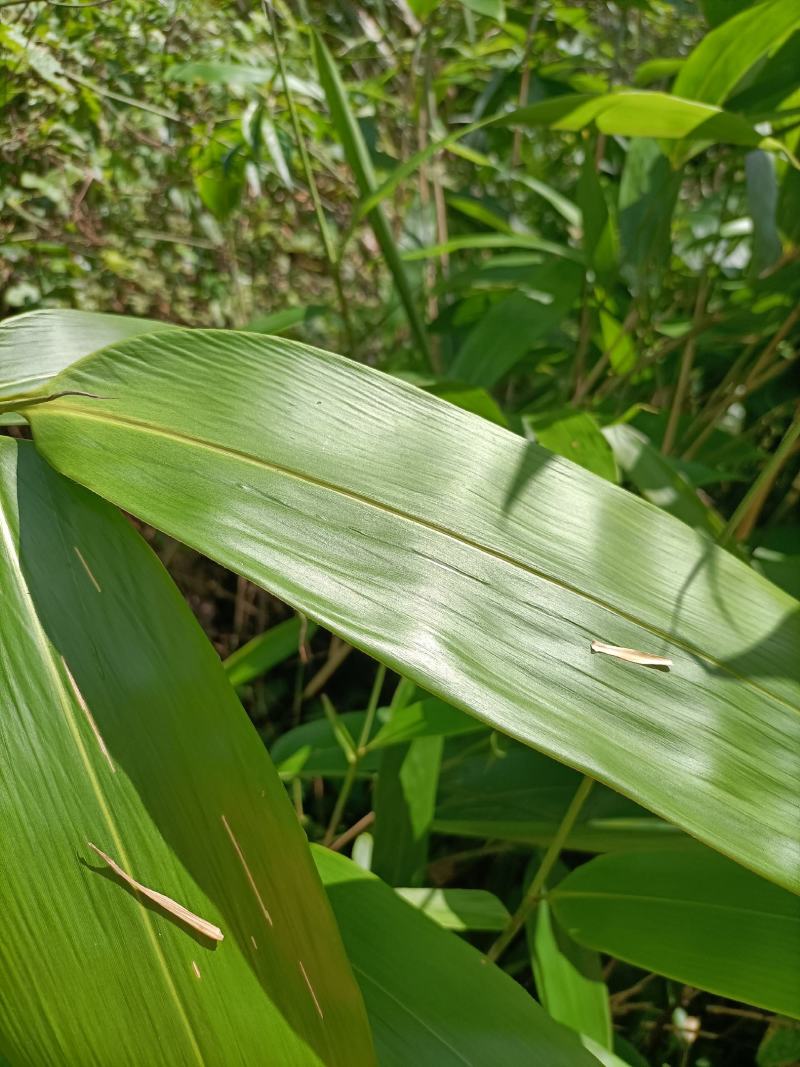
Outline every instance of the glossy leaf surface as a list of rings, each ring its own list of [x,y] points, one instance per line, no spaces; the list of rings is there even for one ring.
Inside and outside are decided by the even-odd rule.
[[[800,737],[798,658],[800,605],[729,554],[646,502],[478,417],[368,368],[290,341],[236,333],[173,330],[107,348],[56,378],[53,387],[97,396],[68,396],[28,409],[37,445],[54,466],[154,525],[270,589],[300,610],[448,702],[594,776],[766,876],[790,886],[800,882],[796,748]],[[591,653],[592,639],[672,658],[673,670],[663,673]]]
[[[0,400],[46,387],[53,376],[80,358],[100,348],[138,334],[169,328],[168,324],[127,316],[69,310],[49,309],[25,313],[0,322]]]

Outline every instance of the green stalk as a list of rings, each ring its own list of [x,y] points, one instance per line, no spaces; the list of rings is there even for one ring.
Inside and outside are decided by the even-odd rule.
[[[691,331],[682,355],[677,386],[676,386],[661,449],[663,455],[668,455],[671,451],[674,444],[680,418],[689,386],[696,348],[697,332]],[[702,316],[705,307],[709,284],[705,278],[699,285],[693,315],[692,326],[696,327]]]
[[[362,728],[355,751],[348,759],[348,767],[326,831],[322,841],[323,846],[330,846],[333,841],[355,781],[359,765],[367,751],[367,745],[371,733],[386,672],[386,666],[380,663],[377,669]]]
[[[587,775],[581,781],[570,803],[536,873],[522,901],[504,930],[487,952],[487,958],[494,963],[519,933],[530,913],[541,897],[547,880],[561,852],[594,783],[593,779]]]
[[[318,33],[313,32],[315,63],[331,116],[346,158],[363,199],[375,193],[377,183],[368,149],[349,103],[346,91],[333,58]],[[387,220],[379,206],[369,212],[369,221],[406,313],[413,337],[426,365],[432,367],[431,352],[425,324],[416,304],[400,253]]]

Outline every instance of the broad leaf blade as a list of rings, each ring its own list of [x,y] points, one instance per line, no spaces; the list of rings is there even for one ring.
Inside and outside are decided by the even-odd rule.
[[[6,934],[0,947],[0,1046],[15,1065],[94,1062],[124,1065],[261,1061],[266,1043],[280,1063],[303,1065],[372,1062],[362,1005],[299,827],[280,783],[199,627],[155,557],[120,513],[46,467],[31,445],[0,437],[0,692],[2,696],[2,863],[0,902]],[[223,942],[209,941],[133,893],[90,851],[90,841],[111,855],[129,874],[223,929]]]
[[[138,334],[170,328],[169,324],[127,316],[68,310],[45,309],[21,314],[0,322],[0,399],[44,390],[51,378],[77,360],[96,350]]]
[[[692,985],[800,1018],[800,899],[710,851],[698,848],[669,856],[652,853],[622,854],[600,857],[574,870],[549,895],[556,914],[574,938],[583,944]]]
[[[498,427],[379,372],[293,342],[235,333],[175,330],[105,349],[56,379],[56,388],[96,394],[63,397],[27,410],[38,446],[53,465],[134,513],[270,589],[324,625],[448,702],[605,782],[767,877],[791,886],[800,883],[795,751],[800,735],[798,661],[800,605],[729,554],[651,505]],[[649,670],[590,652],[593,638],[674,659],[670,673]]]
[[[541,1063],[551,1067],[596,1067],[596,1060],[581,1047],[578,1036],[551,1020],[517,983],[468,944],[419,913],[380,880],[336,853],[314,846],[313,854],[341,929],[347,951],[364,995],[381,1067],[463,1067],[469,1065]]]

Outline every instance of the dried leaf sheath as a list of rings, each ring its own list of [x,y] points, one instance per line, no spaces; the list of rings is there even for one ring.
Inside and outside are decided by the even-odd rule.
[[[222,941],[224,936],[221,930],[213,924],[201,918],[164,894],[146,887],[137,881],[120,867],[113,859],[91,842],[87,842],[90,848],[102,858],[112,870],[136,891],[156,903],[166,911],[178,918],[199,933],[215,941]]]

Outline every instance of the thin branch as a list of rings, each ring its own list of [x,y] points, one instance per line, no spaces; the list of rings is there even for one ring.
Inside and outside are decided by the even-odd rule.
[[[540,4],[535,1],[527,31],[525,49],[522,62],[522,72],[517,106],[522,107],[527,103],[531,75],[530,62],[534,38],[537,31],[540,18]],[[519,166],[521,154],[522,126],[515,128],[512,152],[512,167]]]
[[[325,663],[306,685],[302,693],[302,699],[307,700],[316,695],[324,686],[353,650],[352,646],[338,638],[332,637],[328,658]]]
[[[678,380],[674,393],[671,407],[661,449],[663,455],[668,455],[674,444],[679,421],[688,390],[696,349],[696,340],[697,334],[693,333],[685,345],[681,360]],[[709,282],[705,278],[700,284],[698,288],[692,322],[694,326],[702,317],[707,297],[709,286]]]
[[[340,263],[325,215],[299,119],[299,117],[289,82],[280,41],[276,15],[272,4],[262,0],[262,7],[269,24],[281,79],[288,106],[294,137],[311,197],[318,226],[330,272],[336,291],[349,354],[353,355],[354,345],[354,336],[348,307],[343,288]]]
[[[371,826],[375,819],[375,812],[371,811],[362,817],[346,831],[333,841],[329,847],[333,851],[339,851],[347,845],[352,840]]]
[[[517,935],[531,912],[541,898],[548,878],[566,842],[578,816],[592,788],[593,779],[586,774],[581,781],[571,801],[532,881],[518,908],[503,931],[488,951],[486,956],[490,961],[495,962]]]
[[[341,819],[355,781],[360,763],[367,751],[367,744],[369,740],[386,672],[386,666],[380,663],[377,669],[364,720],[356,749],[351,758],[325,834],[322,841],[323,845],[330,847]]]

